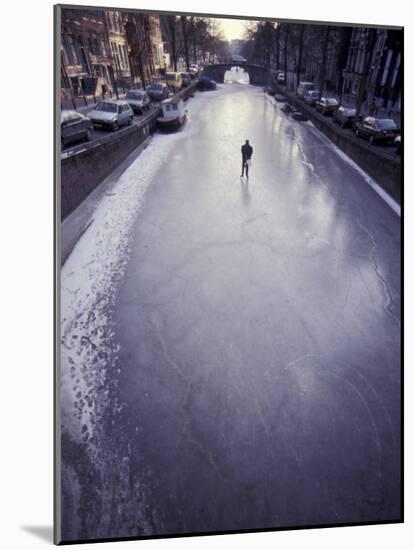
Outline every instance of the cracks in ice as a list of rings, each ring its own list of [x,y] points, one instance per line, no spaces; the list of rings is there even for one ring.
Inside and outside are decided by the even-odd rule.
[[[197,448],[200,453],[205,456],[210,465],[223,481],[226,481],[210,449],[203,445],[199,439],[194,436],[191,427],[192,422],[189,411],[189,401],[193,394],[192,389],[192,384],[188,381],[179,364],[168,351],[167,346],[161,332],[160,327],[156,327],[151,319],[149,322],[152,326],[152,332],[155,336],[159,344],[165,362],[169,365],[179,378],[185,387],[184,396],[180,407],[184,417],[184,421],[182,429],[182,434],[193,446]]]
[[[288,371],[292,368],[298,366],[307,359],[313,359],[316,361],[312,364],[306,363],[302,366],[306,369],[311,369],[314,373],[318,372],[325,375],[337,377],[343,381],[357,397],[366,411],[370,422],[378,458],[378,476],[381,481],[383,477],[385,465],[383,456],[385,448],[390,448],[381,442],[381,438],[385,437],[384,430],[379,427],[379,422],[383,419],[388,426],[393,445],[396,446],[396,436],[390,415],[383,401],[375,388],[361,371],[344,360],[340,359],[337,365],[332,364],[329,356],[313,353],[302,355],[286,364],[280,371],[279,376],[283,376]],[[299,370],[297,375],[301,375],[302,370]],[[342,371],[338,373],[338,368]],[[324,365],[325,360],[328,364]]]
[[[381,284],[386,298],[386,302],[384,308],[388,315],[392,318],[399,328],[401,327],[400,320],[394,312],[392,311],[393,301],[389,288],[388,284],[386,280],[381,273],[376,256],[377,245],[375,240],[372,234],[361,221],[359,217],[357,217],[357,222],[360,227],[365,233],[369,238],[371,242],[371,249],[369,254],[369,258],[371,262],[374,271],[377,277]]]

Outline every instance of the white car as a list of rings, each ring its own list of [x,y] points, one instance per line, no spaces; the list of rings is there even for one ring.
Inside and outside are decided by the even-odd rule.
[[[305,103],[309,105],[314,106],[316,102],[320,99],[320,92],[316,90],[310,90],[305,93],[304,98]]]
[[[297,96],[303,98],[305,97],[306,93],[310,91],[315,90],[315,87],[314,83],[306,81],[301,81],[298,86],[297,89]]]
[[[199,68],[197,64],[190,64],[189,67],[189,71],[190,75],[194,76],[198,74],[199,70]]]
[[[278,83],[283,84],[287,83],[286,82],[286,76],[284,72],[280,71],[281,72],[278,72],[276,79]]]
[[[115,131],[122,125],[130,125],[134,119],[134,114],[128,102],[123,100],[105,100],[100,102],[88,113],[88,117],[92,122],[95,127],[99,127],[111,129]]]

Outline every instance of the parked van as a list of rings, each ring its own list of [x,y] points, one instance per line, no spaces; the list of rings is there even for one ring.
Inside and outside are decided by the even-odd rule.
[[[181,89],[183,84],[182,77],[180,73],[176,72],[166,72],[164,77],[164,81],[167,86],[175,91],[177,91]]]
[[[297,88],[297,96],[303,98],[304,98],[306,92],[315,90],[315,86],[313,82],[301,81],[303,82],[299,82],[299,84]]]

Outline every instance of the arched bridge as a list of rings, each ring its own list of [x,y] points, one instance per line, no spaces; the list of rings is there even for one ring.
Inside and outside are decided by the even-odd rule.
[[[245,72],[249,74],[249,81],[251,85],[265,86],[270,84],[272,80],[270,70],[262,66],[246,63],[230,62],[204,66],[203,74],[208,76],[217,82],[224,83],[224,76],[226,72],[231,70],[231,68],[236,66],[242,68]]]

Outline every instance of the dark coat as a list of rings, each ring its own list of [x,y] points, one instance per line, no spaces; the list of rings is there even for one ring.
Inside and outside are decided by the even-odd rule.
[[[253,153],[253,149],[251,145],[244,144],[241,148],[241,151],[243,159],[246,160],[250,159]]]

